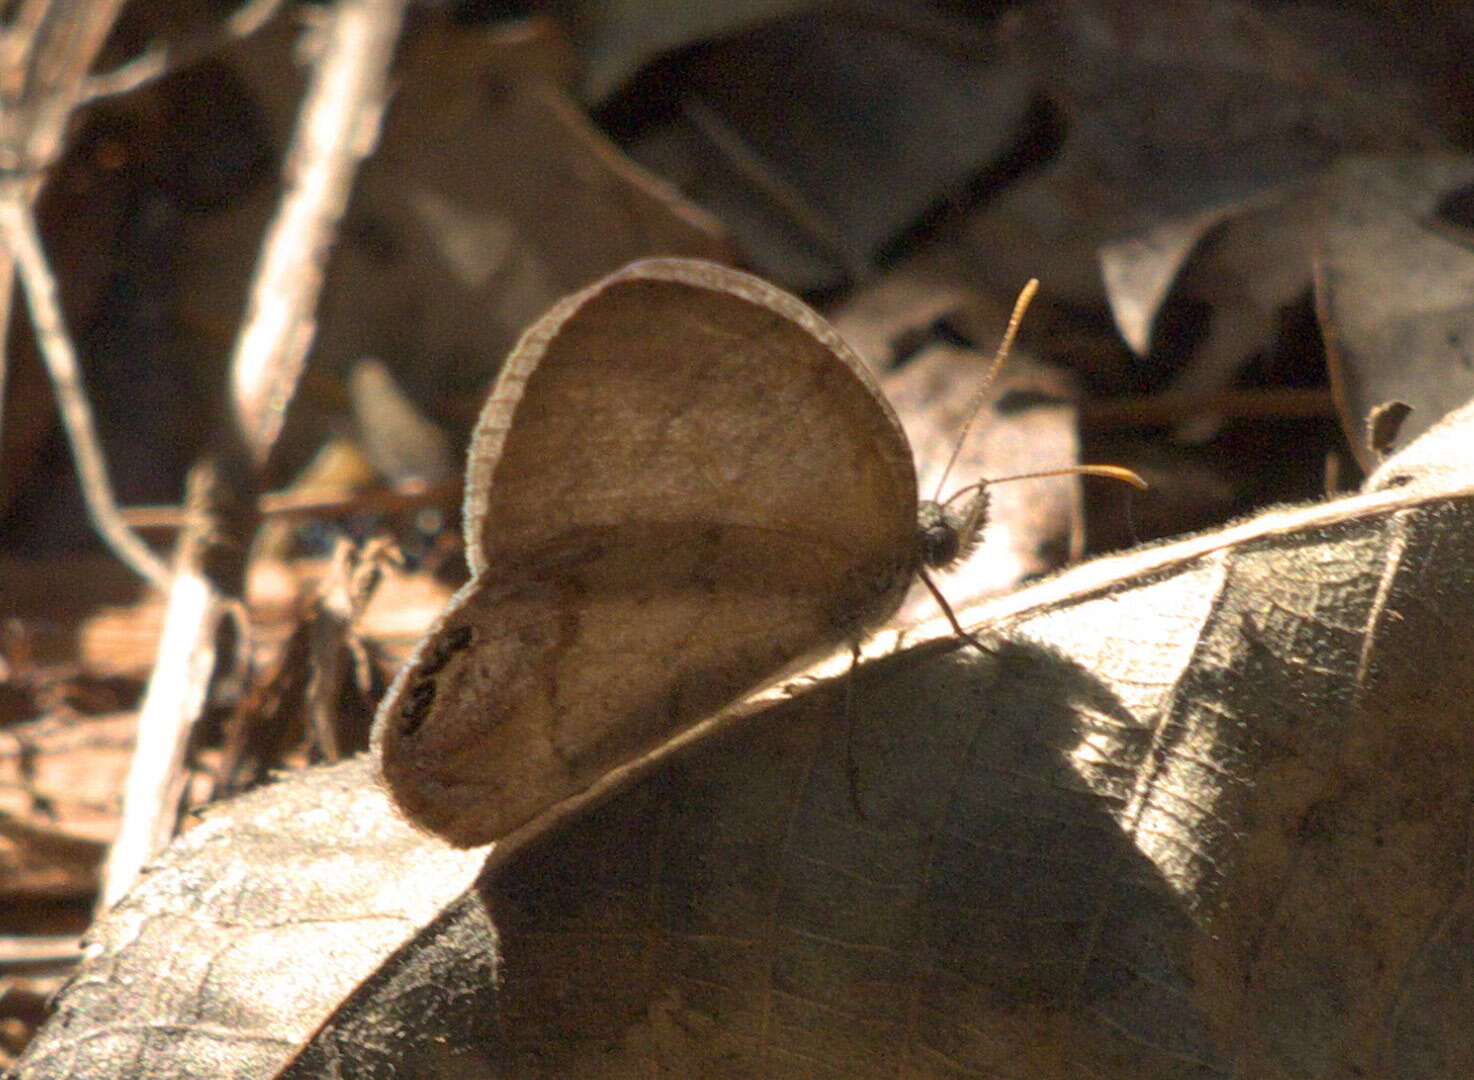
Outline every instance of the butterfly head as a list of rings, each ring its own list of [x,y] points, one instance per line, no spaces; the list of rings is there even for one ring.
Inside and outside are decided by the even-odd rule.
[[[964,502],[958,503],[956,495],[945,501],[922,501],[918,508],[917,541],[921,563],[927,568],[940,569],[950,567],[971,555],[981,543],[983,527],[987,519],[988,497],[986,488],[982,485],[956,493],[972,495]]]

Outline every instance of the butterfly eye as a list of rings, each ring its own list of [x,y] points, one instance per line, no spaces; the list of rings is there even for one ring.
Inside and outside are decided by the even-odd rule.
[[[942,504],[932,501],[924,501],[918,505],[918,548],[922,563],[929,567],[942,567],[954,562],[960,553],[961,543],[960,535],[946,508]]]

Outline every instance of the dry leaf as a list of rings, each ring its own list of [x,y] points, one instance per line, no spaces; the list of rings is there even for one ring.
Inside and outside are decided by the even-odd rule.
[[[641,255],[684,254],[724,261],[730,256],[716,223],[618,152],[550,78],[507,77],[502,55],[519,43],[499,31],[433,23],[407,42],[400,83],[376,153],[360,176],[325,295],[318,356],[332,368],[344,368],[366,355],[385,359],[414,399],[424,401],[458,392],[479,393],[520,331],[556,298]]]
[[[667,51],[817,5],[816,0],[725,0],[695,4],[680,0],[582,0],[567,7],[570,32],[586,64],[582,84],[585,100],[599,101],[605,98],[647,61]]]
[[[457,954],[426,965],[456,914],[455,901],[475,879],[486,853],[430,845],[395,815],[360,761],[343,766],[317,768],[209,811],[89,933],[92,958],[60,994],[52,1020],[27,1051],[19,1077],[271,1077],[342,1003],[368,987],[389,985],[397,1005],[423,1015],[442,1013],[468,1031],[477,1031],[477,1018],[456,1012],[454,986],[463,975],[483,988],[493,984],[492,937],[483,917],[479,936],[456,936]],[[418,1060],[417,1038],[401,1040],[385,1025],[371,1036],[396,1049],[401,1069]],[[456,1075],[429,1069],[412,1075]]]
[[[1166,1077],[1465,1076],[1474,1065],[1466,1032],[1474,929],[1465,869],[1474,759],[1474,590],[1474,407],[1467,407],[1391,461],[1364,495],[1262,515],[1217,533],[1099,561],[966,613],[993,645],[986,655],[940,635],[869,662],[849,685],[828,671],[746,704],[660,759],[628,766],[602,794],[644,777],[526,847],[501,851],[481,896],[462,895],[470,870],[441,875],[443,918],[417,937],[407,924],[392,963],[366,982],[315,1037],[299,1076],[333,1063],[349,1076],[396,1061],[410,1075],[447,1075],[425,1057],[450,1046],[468,1076],[895,1076]],[[387,852],[372,835],[385,806],[357,766],[296,776],[215,814],[210,845],[187,836],[97,933],[103,945],[25,1061],[20,1077],[101,1075],[146,1053],[151,1076],[188,1076],[200,1014],[223,1020],[210,1046],[260,1055],[251,1075],[268,1075],[260,1004],[327,997],[342,941],[316,945],[302,927],[293,960],[198,986],[195,945],[175,937],[167,966],[149,948],[178,923],[158,897],[187,912],[191,934],[212,934],[211,958],[242,933],[242,896],[272,903],[299,851],[359,878],[341,892],[393,896],[399,874],[428,875],[446,848],[407,833]],[[385,1004],[385,987],[422,958],[437,965],[436,985]],[[854,749],[863,820],[849,802],[846,747]],[[271,1030],[285,1044],[328,1007],[319,999],[306,1022]],[[337,985],[359,985],[373,965],[364,961]],[[483,900],[496,919],[499,958],[484,923]],[[445,943],[460,937],[472,950],[450,959]],[[205,896],[178,883],[223,882]]]
[[[1102,561],[968,614],[1001,635],[991,658],[935,642],[871,667],[854,688],[786,704],[686,758],[502,868],[491,883],[505,965],[498,1000],[517,1076],[629,1075],[663,1066],[683,1075],[980,1075],[1007,1066],[1031,1077],[1462,1075],[1471,1064],[1464,1029],[1470,920],[1463,870],[1471,756],[1470,590],[1474,410],[1466,409],[1434,487],[1416,484],[1251,520],[1223,533]],[[853,730],[867,820],[855,820],[845,795],[845,741]],[[857,703],[853,726],[838,722],[846,697]]]
[[[978,279],[1003,285],[1022,276],[1039,275],[1055,293],[1086,302],[1107,298],[1122,335],[1135,350],[1146,351],[1159,309],[1192,259],[1191,280],[1180,283],[1183,294],[1221,308],[1200,351],[1199,366],[1176,389],[1197,394],[1219,388],[1274,331],[1277,309],[1301,293],[1309,281],[1304,185],[1344,152],[1427,152],[1447,145],[1436,121],[1444,118],[1403,40],[1395,38],[1390,24],[1342,7],[1311,3],[1267,7],[1226,0],[1042,0],[1018,12],[1013,38],[1027,57],[1040,86],[1065,112],[1068,126],[1060,152],[1046,169],[1015,184],[975,216],[968,229]],[[1198,248],[1212,234],[1210,251]]]
[[[889,245],[963,192],[969,182],[1009,149],[1030,101],[1024,69],[992,55],[983,60],[948,49],[973,28],[959,20],[954,37],[942,43],[899,32],[896,26],[839,12],[809,14],[772,23],[738,37],[706,44],[690,61],[663,75],[674,88],[672,106],[631,135],[630,153],[718,215],[737,239],[749,267],[792,290],[811,293],[869,276]],[[1008,286],[1016,290],[1032,274],[1024,274]]]
[[[1398,401],[1412,409],[1390,446],[1403,446],[1474,394],[1474,235],[1438,217],[1441,202],[1474,185],[1474,158],[1463,154],[1425,157],[1361,158],[1342,161],[1325,179],[1324,231],[1317,254],[1316,279],[1318,309],[1347,440],[1364,468],[1372,468],[1384,454],[1373,443],[1371,422],[1379,407]]]

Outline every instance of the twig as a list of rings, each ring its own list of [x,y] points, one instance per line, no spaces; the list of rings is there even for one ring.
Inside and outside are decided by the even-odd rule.
[[[41,179],[61,152],[68,119],[79,102],[79,87],[120,9],[122,0],[30,0],[0,37],[0,170],[0,234],[23,287],[36,332],[37,343],[54,386],[60,414],[69,438],[88,513],[98,531],[121,559],[151,583],[161,587],[169,577],[162,561],[120,521],[72,341],[66,327],[56,283],[47,263],[32,210]]]
[[[165,617],[155,662],[140,710],[136,741],[125,786],[120,828],[109,853],[100,904],[108,908],[128,890],[144,863],[171,839],[185,780],[185,755],[194,719],[202,713],[210,678],[216,659],[216,634],[226,602],[198,564],[204,561],[200,539],[187,531],[181,542],[174,575],[169,587]],[[190,505],[200,507],[208,500],[209,470],[196,470],[191,476]]]
[[[31,967],[69,967],[76,964],[83,956],[81,944],[76,935],[8,935],[0,939],[0,968]]]
[[[285,168],[287,192],[265,239],[248,300],[247,316],[232,357],[230,409],[215,450],[195,468],[192,512],[181,540],[157,667],[145,697],[118,838],[110,855],[101,903],[104,908],[119,899],[173,832],[189,734],[202,708],[215,656],[217,628],[229,599],[240,595],[246,545],[255,517],[254,477],[276,440],[288,402],[295,391],[312,336],[325,259],[358,163],[373,147],[385,98],[387,73],[403,14],[404,0],[339,0],[321,30],[320,47]]]
[[[357,164],[374,147],[385,102],[385,74],[397,36],[404,0],[343,0],[326,32],[319,64],[303,105],[295,141],[286,166],[288,190],[266,238],[251,288],[245,329],[238,340],[231,364],[231,400],[237,426],[258,467],[263,464],[279,433],[287,405],[296,390],[315,328],[314,316],[329,246],[346,205]]]
[[[39,347],[54,388],[59,411],[69,439],[87,510],[99,533],[121,559],[152,584],[161,588],[168,584],[168,569],[155,553],[122,522],[108,479],[106,463],[97,437],[91,407],[82,384],[75,348],[67,331],[56,283],[42,250],[25,183],[11,180],[0,187],[0,233],[17,267]]]
[[[81,104],[80,89],[125,0],[26,0],[10,25],[0,30],[0,167],[15,178],[28,180],[27,202],[31,201],[39,187],[39,179],[60,156],[72,112]]]
[[[4,425],[3,420],[6,385],[9,366],[9,357],[7,345],[9,337],[12,295],[14,280],[14,260],[8,250],[0,250],[0,446],[3,446]]]
[[[359,513],[393,513],[440,504],[458,504],[462,496],[462,485],[459,479],[412,490],[381,486],[358,491],[290,490],[264,493],[258,499],[257,514],[269,518],[330,518]],[[185,524],[188,516],[183,508],[170,505],[123,507],[121,516],[131,527],[141,530],[177,530]]]
[[[130,92],[154,80],[204,59],[232,42],[251,35],[267,23],[281,7],[283,0],[247,0],[239,8],[218,24],[203,32],[189,36],[178,42],[152,45],[141,54],[113,71],[88,77],[81,88],[81,100],[89,103],[108,97]]]

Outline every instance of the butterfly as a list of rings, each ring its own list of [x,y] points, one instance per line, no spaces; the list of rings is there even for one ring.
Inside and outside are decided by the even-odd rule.
[[[494,841],[805,659],[857,639],[895,612],[916,576],[962,559],[977,544],[987,508],[983,487],[975,484],[964,500],[919,502],[912,452],[896,416],[862,362],[829,324],[797,298],[752,275],[697,260],[663,258],[638,261],[560,301],[525,332],[505,363],[477,422],[469,449],[463,518],[470,582],[458,591],[393,682],[377,713],[372,741],[381,780],[409,820],[459,846]]]

